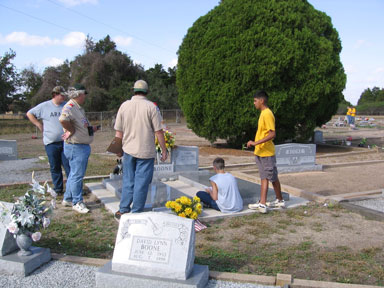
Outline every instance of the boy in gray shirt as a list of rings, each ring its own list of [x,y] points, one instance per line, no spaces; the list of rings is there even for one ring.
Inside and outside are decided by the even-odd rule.
[[[43,133],[43,141],[50,165],[50,169],[54,190],[61,195],[63,192],[63,178],[61,165],[63,167],[68,178],[70,170],[69,163],[63,152],[63,143],[62,136],[64,132],[59,120],[59,116],[61,115],[61,111],[65,103],[67,95],[64,88],[61,86],[55,86],[52,91],[52,99],[41,103],[28,111],[27,114],[28,119]],[[42,119],[42,123],[38,121]]]
[[[213,167],[216,174],[210,178],[211,186],[213,187],[206,188],[205,191],[199,191],[196,195],[200,198],[203,203],[209,207],[224,213],[229,213],[238,212],[243,209],[243,201],[239,191],[236,179],[233,175],[229,173],[224,171],[225,165],[224,159],[220,158],[216,158],[213,162]]]

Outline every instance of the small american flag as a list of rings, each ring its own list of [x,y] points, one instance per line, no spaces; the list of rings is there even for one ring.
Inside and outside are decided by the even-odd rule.
[[[196,233],[197,232],[203,230],[207,228],[208,227],[201,222],[199,221],[201,220],[196,219],[194,223]]]

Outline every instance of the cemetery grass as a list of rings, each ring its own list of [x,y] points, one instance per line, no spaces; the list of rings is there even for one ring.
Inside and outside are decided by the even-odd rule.
[[[196,263],[205,265],[209,265],[210,270],[261,275],[276,275],[277,273],[292,274],[294,278],[360,284],[384,285],[384,246],[382,242],[384,234],[384,222],[365,219],[361,215],[348,211],[338,205],[331,205],[325,206],[318,204],[312,203],[306,206],[280,211],[274,211],[265,215],[256,213],[248,216],[222,219],[208,223],[209,228],[198,233],[196,241]]]
[[[294,278],[361,284],[384,285],[384,253],[382,240],[384,236],[384,223],[366,219],[337,205],[323,205],[311,203],[309,205],[287,210],[274,211],[265,215],[256,213],[248,216],[221,219],[213,222],[206,222],[208,229],[196,233],[196,264],[209,265],[209,270],[274,276],[278,273],[292,274]],[[113,252],[118,225],[111,214],[93,194],[88,193],[84,195],[84,201],[91,211],[87,214],[78,214],[69,207],[61,206],[62,195],[57,198],[58,209],[53,210],[51,225],[42,232],[42,239],[33,245],[50,248],[52,252],[76,256],[111,259]],[[14,185],[0,188],[0,200],[11,202],[25,193],[29,185]]]

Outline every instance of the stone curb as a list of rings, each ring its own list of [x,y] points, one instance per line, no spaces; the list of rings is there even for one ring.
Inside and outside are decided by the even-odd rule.
[[[351,211],[358,213],[363,216],[369,219],[379,221],[384,221],[384,213],[365,207],[358,206],[351,203],[347,201],[340,202],[340,205],[345,208]]]
[[[209,277],[212,279],[227,281],[250,283],[254,283],[264,285],[278,285],[282,287],[285,286],[293,288],[377,288],[381,286],[354,284],[347,284],[343,283],[319,281],[299,279],[295,279],[289,274],[277,274],[277,276],[271,276],[257,275],[234,273],[213,271],[209,271]],[[52,259],[65,262],[69,262],[81,265],[95,266],[100,267],[104,266],[111,259],[104,259],[75,256],[53,253],[51,253]]]

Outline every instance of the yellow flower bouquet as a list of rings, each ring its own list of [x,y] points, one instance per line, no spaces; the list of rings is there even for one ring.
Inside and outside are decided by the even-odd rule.
[[[175,138],[173,134],[169,131],[167,129],[164,133],[165,143],[167,150],[170,151],[175,145]],[[156,151],[160,153],[161,152],[161,148],[159,143],[157,137],[155,139]]]
[[[192,199],[185,196],[183,196],[173,201],[167,201],[165,205],[165,207],[170,209],[177,215],[181,217],[193,219],[197,219],[199,214],[201,214],[202,209],[202,205],[200,202],[200,198],[196,196]]]

